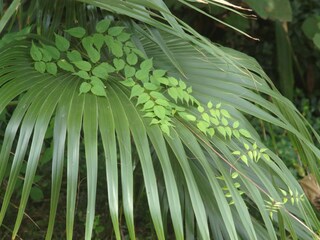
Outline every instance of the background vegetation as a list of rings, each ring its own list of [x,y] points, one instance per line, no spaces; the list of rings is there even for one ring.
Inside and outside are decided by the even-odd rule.
[[[169,8],[144,1],[135,1],[148,9],[146,17],[142,17],[144,11],[131,12],[123,6],[104,1],[82,1],[93,5],[84,8],[80,3],[59,1],[38,1],[0,1],[1,17],[0,26],[2,38],[7,33],[20,31],[33,23],[32,34],[44,35],[52,42],[54,34],[74,25],[70,16],[77,16],[81,24],[92,31],[96,22],[106,16],[114,15],[116,20],[126,24],[134,36],[140,39],[141,47],[148,55],[153,57],[157,67],[167,69],[172,76],[190,76],[185,81],[195,89],[195,95],[204,102],[213,96],[217,103],[222,102],[254,136],[260,135],[262,145],[272,150],[271,157],[276,163],[273,169],[266,163],[261,163],[258,169],[244,171],[261,187],[271,186],[281,194],[276,187],[280,183],[281,187],[294,186],[302,193],[294,179],[300,179],[310,172],[317,174],[318,165],[319,117],[320,112],[318,99],[320,86],[317,80],[320,76],[320,4],[317,0],[309,1],[296,0],[282,1],[282,5],[274,5],[271,11],[265,11],[267,4],[279,4],[280,1],[262,1],[258,4],[253,1],[233,1],[238,7],[253,8],[255,12],[240,9],[241,15],[233,12],[239,8],[221,8],[221,4],[205,4],[201,1],[163,1]],[[227,195],[231,188],[231,195],[236,201],[236,206],[230,206],[238,238],[243,239],[249,236],[260,239],[267,231],[266,239],[305,239],[313,237],[319,230],[319,220],[316,216],[316,211],[306,202],[283,209],[272,209],[277,216],[268,221],[262,209],[256,214],[257,207],[264,206],[263,202],[257,205],[258,200],[271,201],[267,198],[261,198],[252,185],[240,177],[241,187],[246,194],[242,195],[232,185],[231,168],[227,166],[219,167],[219,160],[213,158],[210,162],[217,178],[224,170],[228,188],[222,180],[219,183],[224,192],[226,201],[230,201]],[[44,239],[47,234],[48,221],[51,215],[48,209],[52,208],[52,161],[55,143],[54,136],[56,121],[52,117],[47,128],[35,176],[32,180],[29,202],[23,216],[23,223],[18,231],[17,239]],[[156,225],[150,215],[152,204],[146,207],[146,203],[150,200],[146,193],[145,171],[140,163],[140,156],[134,139],[129,139],[132,145],[133,173],[133,190],[135,230],[138,239],[154,239],[159,238]],[[92,239],[115,239],[113,214],[108,211],[110,200],[106,188],[106,167],[103,161],[99,161],[97,167],[97,188],[100,194],[96,194],[96,213],[93,218],[92,231]],[[87,211],[88,201],[88,162],[86,165],[86,151],[83,146],[79,151],[81,163],[77,172],[75,224],[73,234],[73,239],[82,239],[89,236]],[[29,161],[23,160],[7,211],[1,211],[1,218],[6,214],[0,229],[0,239],[9,239],[15,230],[16,216],[21,208],[20,201],[23,195],[25,178]],[[190,162],[192,173],[196,175],[198,189],[208,212],[210,231],[216,238],[232,238],[232,225],[218,230],[212,227],[218,222],[213,221],[208,200],[205,196],[210,185],[201,189],[201,184],[207,181],[207,176],[199,166]],[[177,232],[169,213],[172,209],[166,191],[165,178],[161,171],[156,173],[158,183],[155,187],[159,192],[166,239],[175,239]],[[65,174],[61,182],[61,190],[57,205],[53,239],[66,239],[67,194],[68,180]],[[197,210],[186,211],[187,207],[194,208],[188,196],[179,191],[183,215],[182,225],[187,239],[206,239],[195,223],[200,219],[195,216]],[[0,144],[5,139],[7,127],[24,95],[16,95],[4,106],[0,116]],[[120,197],[118,223],[122,239],[129,238],[130,228],[125,218],[124,200]],[[254,57],[281,92],[290,99],[303,115],[299,116],[294,107],[281,97],[255,62],[248,57],[223,47],[229,47]],[[3,174],[3,183],[0,187],[0,203],[4,202],[10,176],[11,163]],[[247,205],[250,216],[246,219],[252,226],[254,233],[247,229],[243,232],[239,230],[243,224],[238,214]],[[197,61],[201,56],[182,45],[191,43],[202,51],[212,65]],[[175,175],[179,188],[187,185],[180,169],[174,165],[178,161],[171,160],[172,168],[181,174]],[[240,71],[241,67],[257,74],[252,77],[261,83],[263,87],[250,86],[252,80]],[[221,136],[211,142],[211,146],[219,148],[222,153],[232,159],[226,152]],[[155,169],[160,169],[159,153],[151,147],[151,155]],[[188,161],[200,157],[184,142]],[[256,177],[257,172],[267,177],[269,171],[274,180],[264,186],[261,182],[263,178]],[[237,93],[248,89],[248,93],[244,93],[241,104],[237,105],[236,100],[232,99]],[[211,93],[206,91],[206,75],[213,76],[213,80],[208,77],[207,82],[218,80],[210,88]],[[102,142],[99,136],[98,159],[104,159]],[[0,42],[1,52],[11,43],[4,38]],[[294,214],[309,227],[308,231],[293,218]],[[222,46],[216,53],[216,44],[207,43],[206,38]],[[175,15],[193,28],[172,19]],[[229,208],[228,204],[222,207],[215,203],[214,210]],[[230,65],[236,64],[235,70],[222,60],[230,58]],[[174,32],[184,26],[188,34]],[[220,70],[230,73],[230,77],[221,77]],[[232,29],[220,21],[248,34],[251,38],[236,30]],[[181,68],[190,70],[181,74],[178,69]],[[173,149],[168,151],[169,156],[174,156]],[[64,174],[68,171],[66,164],[63,168]],[[233,73],[238,77],[233,84]],[[2,69],[2,78],[8,74]],[[151,26],[160,29],[160,33],[154,30]],[[303,116],[307,119],[312,128],[305,122]],[[226,221],[219,219],[218,226]],[[150,13],[157,14],[152,20]],[[13,148],[10,162],[15,153]],[[265,172],[259,172],[264,168],[269,169]],[[73,9],[82,10],[76,14]],[[198,57],[188,59],[192,54]],[[18,137],[12,145],[16,146]],[[166,15],[169,10],[174,14]],[[116,159],[121,158],[119,151]],[[218,68],[210,72],[209,68]],[[208,195],[215,199],[217,195]],[[202,34],[197,35],[192,29]],[[181,51],[188,51],[184,56]],[[197,81],[195,76],[202,76]],[[79,139],[83,143],[84,136]],[[38,39],[32,36],[28,39]],[[167,146],[171,140],[166,140]],[[6,18],[11,11],[10,18]],[[304,146],[304,139],[308,139]],[[163,27],[160,22],[166,23]]]

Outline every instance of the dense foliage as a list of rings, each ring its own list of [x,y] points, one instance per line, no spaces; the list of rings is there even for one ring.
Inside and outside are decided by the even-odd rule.
[[[0,176],[1,190],[0,231],[4,237],[85,239],[122,238],[165,239],[310,239],[318,237],[320,222],[296,179],[283,161],[272,149],[272,145],[259,136],[250,121],[256,119],[275,128],[284,130],[304,165],[319,178],[317,169],[320,152],[314,141],[319,141],[319,136],[289,100],[282,96],[254,59],[234,50],[215,45],[171,13],[164,1],[119,1],[97,0],[66,1],[32,0],[24,2],[14,0],[3,13],[0,23],[2,37],[0,41],[0,98],[1,126]],[[222,1],[199,2],[194,5],[192,1],[179,1],[182,6],[205,14],[203,6],[218,7],[236,12],[244,8]],[[22,223],[38,218],[39,229],[26,229]],[[280,17],[276,7],[267,17],[285,20],[290,14],[289,10],[285,12],[286,17]],[[33,207],[37,202],[44,214],[38,215]],[[257,12],[260,6],[253,4]]]

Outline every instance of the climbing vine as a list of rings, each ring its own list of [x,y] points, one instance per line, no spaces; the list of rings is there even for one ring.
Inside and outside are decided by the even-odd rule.
[[[131,39],[131,35],[125,31],[125,27],[114,25],[109,19],[104,19],[96,24],[96,32],[89,35],[83,27],[75,27],[64,31],[68,38],[55,33],[55,46],[40,43],[36,43],[32,42],[30,53],[33,60],[35,69],[41,73],[57,74],[59,69],[69,72],[83,79],[79,89],[80,94],[90,93],[102,97],[106,96],[106,88],[110,79],[118,79],[121,84],[129,88],[131,92],[130,99],[134,99],[137,106],[141,106],[141,110],[145,113],[143,116],[151,119],[151,124],[159,124],[163,132],[170,135],[170,127],[173,127],[172,118],[177,115],[186,120],[191,122],[195,122],[199,130],[205,134],[212,136],[217,132],[221,134],[225,139],[233,136],[238,139],[242,136],[247,138],[251,138],[250,133],[244,129],[239,128],[239,122],[233,119],[227,110],[222,108],[220,102],[214,105],[211,101],[205,107],[201,105],[199,101],[192,96],[192,87],[188,87],[184,81],[168,75],[166,70],[158,69],[154,67],[152,58],[147,58],[145,54],[135,46]],[[201,117],[199,120],[196,116],[186,109],[186,105],[196,106]],[[75,40],[77,48],[71,48],[70,39]]]
[[[295,192],[290,189],[289,188],[287,192],[286,190],[280,188],[280,191],[282,196],[281,201],[277,201],[271,197],[269,195],[269,201],[265,200],[266,206],[267,211],[268,211],[271,218],[273,218],[273,214],[278,212],[288,201],[289,203],[290,201],[291,205],[297,204],[299,202],[304,201],[305,197],[305,195],[303,194],[299,194],[297,190],[295,190]]]
[[[186,85],[184,81],[171,76],[165,70],[156,68],[153,63],[153,59],[148,57],[139,49],[135,45],[131,39],[131,34],[126,31],[126,27],[120,26],[108,19],[104,19],[96,24],[95,32],[90,34],[83,27],[75,27],[64,31],[66,36],[55,34],[54,44],[50,45],[33,41],[30,50],[31,57],[34,61],[34,69],[41,73],[57,75],[60,70],[68,72],[82,79],[79,89],[79,94],[93,94],[99,97],[106,97],[106,89],[111,81],[117,81],[130,90],[130,98],[141,110],[144,114],[143,116],[150,119],[150,124],[157,124],[165,134],[170,135],[170,128],[174,126],[172,118],[178,116],[189,122],[193,122],[201,132],[212,137],[217,134],[226,140],[233,137],[239,141],[239,145],[243,144],[242,151],[236,150],[232,153],[248,166],[253,162],[257,162],[262,158],[267,161],[271,161],[266,148],[259,148],[249,132],[241,127],[239,121],[233,118],[227,110],[223,108],[221,103],[208,102],[204,107],[192,94],[192,87]],[[267,201],[267,208],[272,212],[284,202],[273,204],[275,200]],[[239,190],[240,182],[235,182],[234,185],[241,195],[245,192]],[[226,197],[232,197],[226,185],[224,189]],[[189,110],[191,105],[198,114],[194,114]],[[232,178],[237,179],[239,174],[233,173]],[[223,176],[218,179],[224,181]]]

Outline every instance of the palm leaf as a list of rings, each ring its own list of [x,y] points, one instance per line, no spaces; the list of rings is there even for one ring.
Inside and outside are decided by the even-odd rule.
[[[28,158],[19,210],[12,237],[14,238],[19,230],[39,161],[41,150],[50,120],[54,118],[51,207],[46,239],[52,238],[64,167],[64,150],[67,158],[67,206],[66,221],[67,239],[73,239],[73,234],[79,166],[87,165],[87,215],[85,227],[85,239],[91,239],[94,220],[97,190],[98,150],[100,138],[104,150],[110,214],[116,238],[120,240],[121,215],[119,209],[122,200],[127,229],[131,239],[136,239],[136,230],[134,222],[134,182],[135,164],[141,165],[143,177],[141,184],[145,186],[150,215],[158,238],[165,239],[165,226],[168,208],[176,239],[209,238],[222,239],[273,239],[286,237],[284,232],[289,230],[292,238],[311,239],[316,236],[312,229],[319,229],[320,224],[308,202],[299,202],[292,206],[288,204],[281,207],[272,219],[267,214],[265,202],[271,198],[280,202],[282,197],[279,187],[293,190],[302,193],[301,188],[280,158],[268,150],[272,161],[262,160],[248,167],[231,153],[235,150],[243,150],[238,141],[224,139],[218,136],[211,138],[205,136],[193,125],[176,118],[170,136],[164,134],[158,126],[150,126],[150,122],[129,97],[130,91],[122,86],[117,79],[111,79],[106,88],[107,98],[86,94],[77,94],[81,79],[63,72],[53,76],[35,72],[29,53],[31,43],[28,39],[9,43],[0,49],[0,108],[1,112],[12,100],[18,99],[18,104],[8,124],[0,154],[0,183],[4,180],[7,167],[11,169],[5,194],[0,213],[0,225],[5,217],[24,158]],[[305,122],[292,104],[275,90],[271,82],[254,60],[238,52],[216,46],[176,19],[161,1],[118,1],[96,0],[89,2],[114,13],[125,15],[155,27],[142,27],[131,23],[132,33],[148,57],[153,57],[156,67],[168,70],[169,74],[182,79],[192,87],[198,100],[205,105],[209,101],[221,103],[244,128],[250,131],[259,146],[264,147],[257,134],[243,114],[248,114],[289,131],[294,143],[306,163],[310,163],[311,170],[315,171],[320,152],[315,146]],[[232,178],[233,171],[239,173],[240,190],[246,193],[241,195]],[[54,18],[53,27],[46,30],[53,32],[62,17],[58,14]],[[223,190],[225,184],[235,205],[229,205],[227,195]],[[251,213],[257,207],[259,211],[258,216]],[[189,107],[190,112],[200,115],[193,108]],[[138,160],[132,157],[136,149]],[[83,147],[85,151],[84,158],[80,153]],[[10,158],[10,151],[14,151],[14,158]],[[262,96],[271,96],[272,102]],[[160,186],[165,186],[165,191],[160,190]],[[272,224],[277,222],[279,229]],[[120,174],[120,192],[118,180]]]
[[[128,119],[130,119],[129,124],[133,139],[139,155],[139,159],[142,167],[143,174],[151,216],[159,239],[165,239],[163,231],[163,225],[161,217],[161,212],[160,207],[158,189],[154,187],[157,185],[156,180],[154,169],[152,165],[152,160],[145,128],[142,118],[137,112],[137,111],[133,106],[129,107],[130,102],[127,95],[121,95],[122,91],[118,88],[114,87],[114,92],[109,95],[113,97],[114,102],[117,95],[123,106],[125,103],[126,114]]]
[[[49,224],[47,232],[47,239],[50,239],[52,237],[54,225],[54,222],[56,215],[58,203],[61,186],[63,169],[64,163],[64,153],[66,141],[67,118],[68,114],[68,103],[70,103],[70,95],[64,95],[66,98],[61,101],[62,103],[57,107],[57,111],[55,116],[54,131],[53,142],[54,150],[53,148],[52,167],[52,179],[51,196],[52,196],[50,209]]]
[[[103,144],[105,157],[106,157],[106,173],[107,177],[108,191],[109,209],[115,231],[116,239],[120,239],[119,222],[119,204],[118,199],[119,195],[118,184],[118,179],[117,156],[117,150],[115,132],[115,124],[109,101],[106,101],[106,99],[98,98],[99,104],[106,107],[99,108],[99,123],[101,139]],[[102,123],[108,122],[108,126]]]
[[[118,99],[113,94],[113,99],[108,102],[112,103],[111,108],[114,115],[115,122],[115,126],[119,148],[120,154],[121,176],[122,195],[123,201],[123,205],[124,213],[130,236],[130,238],[135,239],[135,232],[133,210],[134,212],[133,199],[133,167],[132,156],[131,139],[129,125],[129,121],[121,104]]]
[[[235,110],[238,109],[246,113],[270,122],[296,134],[295,137],[303,147],[309,151],[311,147],[316,155],[318,151],[310,141],[296,130],[291,124],[291,122],[297,122],[301,123],[304,121],[299,115],[293,105],[278,93],[269,88],[264,79],[256,75],[246,74],[229,65],[226,66],[234,70],[226,72],[221,68],[225,62],[216,58],[208,57],[208,59],[203,59],[203,53],[187,45],[186,42],[176,41],[173,38],[169,37],[164,39],[168,44],[169,49],[174,52],[175,57],[188,77],[185,81],[192,85],[198,98],[204,103],[208,102],[214,96],[215,101],[227,103],[228,109],[234,114],[242,118],[240,113]],[[165,62],[166,55],[159,50],[156,43],[150,45],[149,40],[145,39],[143,44],[148,55],[151,57],[157,56],[156,62],[160,68],[171,69],[173,74],[177,73],[169,64],[165,66]],[[289,187],[293,183],[292,187],[300,188],[289,172],[281,161],[276,155],[272,154],[273,158],[281,167],[281,171],[274,165],[271,166],[283,180],[284,178]],[[253,91],[260,90],[261,92],[270,94],[277,104],[273,104],[265,100]],[[283,102],[287,104],[286,111],[290,113],[291,118],[287,118],[280,112],[284,109],[279,109],[276,105]],[[269,185],[265,187],[270,191],[274,189],[274,195],[276,191],[267,176],[260,181]],[[241,54],[237,57],[241,60],[253,61]],[[313,213],[312,222],[317,225],[319,224]],[[260,104],[260,108],[250,102],[250,101]],[[257,175],[261,178],[264,174],[260,171]],[[241,92],[241,96],[236,96],[236,92]],[[310,135],[305,129],[305,132],[310,140]],[[259,68],[250,71],[260,72]],[[229,153],[227,159],[233,158]],[[280,120],[273,116],[274,114],[282,120]],[[306,129],[303,125],[299,128]],[[239,91],[233,91],[239,87]],[[310,211],[310,205],[306,208]],[[264,77],[266,74],[259,74]],[[201,78],[201,84],[198,83]],[[244,124],[248,125],[245,120]],[[237,54],[233,51],[232,54]],[[272,116],[269,111],[273,113]],[[249,66],[255,66],[247,64]]]
[[[68,133],[67,140],[67,204],[66,223],[67,239],[72,239],[73,234],[74,220],[76,200],[77,190],[80,152],[80,137],[82,125],[82,120],[84,108],[84,97],[79,95],[75,92],[70,96],[73,96],[70,102],[70,107],[68,112],[67,133]]]

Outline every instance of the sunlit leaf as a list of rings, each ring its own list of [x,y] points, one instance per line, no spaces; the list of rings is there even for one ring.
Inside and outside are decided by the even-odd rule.
[[[121,27],[115,26],[117,27],[110,27],[108,30],[108,35],[113,36],[114,36],[114,37],[119,35],[123,32],[124,28],[125,27]]]
[[[157,117],[161,119],[164,119],[166,115],[166,111],[164,107],[162,106],[158,106],[160,105],[154,107],[154,112]]]
[[[100,53],[100,51],[101,49],[105,41],[104,41],[105,39],[103,34],[101,34],[95,33],[92,37],[93,44]]]
[[[135,105],[139,105],[145,103],[149,100],[150,100],[150,95],[146,93],[142,93],[142,94],[138,96],[137,104]]]
[[[121,34],[117,36],[117,39],[122,42],[125,42],[129,40],[131,36],[129,33],[123,32],[121,33],[119,33]]]
[[[118,71],[122,70],[125,66],[126,65],[124,60],[122,59],[114,58],[113,63],[116,70]]]
[[[112,52],[115,56],[119,58],[123,56],[123,52],[122,45],[120,42],[116,41],[114,41],[110,47]]]
[[[59,50],[63,52],[68,50],[70,46],[70,42],[65,38],[64,37],[57,34],[55,34],[55,42],[56,46]]]
[[[148,72],[152,69],[153,65],[153,60],[151,59],[146,59],[148,60],[144,60],[140,65],[140,68],[144,71]]]
[[[251,135],[247,130],[243,129],[239,129],[239,133],[245,137],[247,138],[251,138]]]
[[[82,82],[84,83],[81,83],[80,88],[80,95],[82,93],[86,93],[90,91],[92,87],[92,85],[86,82]]]
[[[34,43],[33,41],[30,49],[30,54],[33,60],[36,61],[41,61],[42,59],[42,54],[39,48],[40,47],[37,47]]]
[[[99,96],[106,96],[105,88],[99,85],[94,85],[93,87],[92,85],[91,91],[94,95]]]
[[[34,65],[35,68],[38,72],[43,73],[46,71],[46,63],[41,61],[39,62],[35,62]]]
[[[100,21],[96,24],[96,31],[100,33],[102,33],[106,32],[110,25],[111,21],[108,19],[104,19]]]
[[[56,60],[60,59],[60,53],[57,48],[52,46],[46,45],[42,45],[45,50],[50,54],[52,58]]]
[[[87,71],[80,70],[80,71],[73,73],[73,75],[80,76],[78,77],[82,78],[86,80],[90,79],[90,77]]]
[[[56,75],[57,73],[57,65],[55,63],[51,62],[47,63],[46,64],[46,68],[47,72],[53,75]]]
[[[138,61],[138,58],[136,54],[135,53],[132,53],[128,54],[126,58],[127,62],[131,65],[135,65]]]
[[[78,61],[82,61],[82,58],[80,52],[76,50],[72,50],[72,51],[67,52],[67,56],[68,58],[71,62]]]
[[[139,85],[135,85],[134,87],[133,85],[133,89],[132,87],[130,98],[137,96],[138,96],[144,92],[144,88],[143,88]]]
[[[72,65],[64,59],[60,60],[57,62],[57,64],[58,66],[62,69],[69,72],[75,72],[75,70],[73,66],[74,65]]]
[[[74,61],[76,62],[72,62],[75,66],[81,70],[86,71],[90,71],[92,66],[91,65],[88,61]]]
[[[92,74],[96,76],[97,77],[104,79],[106,79],[108,76],[108,72],[109,72],[107,68],[105,63],[102,63],[100,64],[94,68],[92,70]]]
[[[85,33],[86,35],[86,30],[84,28],[80,27],[73,27],[75,28],[71,28],[67,30],[64,31],[66,32],[72,36],[77,38],[81,38],[84,37]]]
[[[125,77],[128,78],[130,78],[134,76],[136,71],[136,70],[135,68],[128,65],[127,64],[124,68]]]

